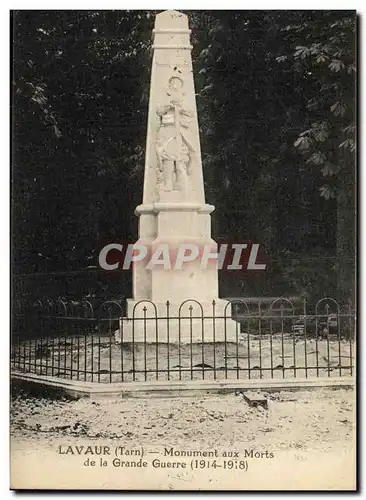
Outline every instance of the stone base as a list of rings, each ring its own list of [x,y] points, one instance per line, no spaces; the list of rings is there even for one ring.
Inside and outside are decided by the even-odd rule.
[[[210,302],[199,302],[192,299],[179,304],[153,303],[149,301],[138,301],[128,300],[127,312],[128,316],[120,319],[120,327],[115,334],[116,343],[135,342],[162,343],[192,343],[215,342],[238,342],[240,334],[240,324],[231,318],[231,304],[221,299],[217,299],[214,305]]]
[[[135,342],[158,343],[182,343],[187,344],[191,343],[218,342],[238,342],[240,333],[240,324],[230,318],[224,319],[219,318],[214,320],[215,327],[212,319],[197,320],[181,319],[158,320],[150,318],[145,320],[130,320],[125,318],[121,318],[120,325],[120,329],[116,331],[115,336],[116,343],[130,343]]]

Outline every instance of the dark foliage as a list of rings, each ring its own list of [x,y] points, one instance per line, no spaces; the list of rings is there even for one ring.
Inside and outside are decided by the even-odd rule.
[[[352,298],[354,284],[355,220],[355,116],[355,13],[344,11],[190,11],[194,66],[207,200],[217,206],[213,221],[213,237],[254,241],[263,244],[270,262],[267,274],[243,277],[221,276],[222,295],[302,294],[335,295],[336,289],[343,298]],[[121,295],[130,295],[128,278],[120,276],[110,281],[97,271],[99,250],[110,241],[134,242],[137,234],[137,221],[132,212],[141,201],[151,55],[150,49],[154,15],[151,11],[17,11],[12,14],[13,40],[13,269],[15,275],[34,275],[16,278],[16,292],[20,294],[36,290],[60,294],[99,294],[120,287]]]

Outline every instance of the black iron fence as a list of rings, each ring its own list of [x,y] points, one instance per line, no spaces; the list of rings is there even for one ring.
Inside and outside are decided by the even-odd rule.
[[[12,370],[75,380],[109,383],[156,380],[241,379],[351,376],[355,368],[355,316],[350,306],[342,307],[332,298],[323,298],[315,304],[295,303],[285,298],[278,298],[267,304],[249,304],[243,299],[230,301],[222,308],[223,303],[202,304],[194,300],[188,300],[175,308],[169,303],[159,305],[144,300],[132,306],[128,319],[125,302],[111,300],[93,304],[87,301],[42,300],[26,308],[14,303],[11,360]]]

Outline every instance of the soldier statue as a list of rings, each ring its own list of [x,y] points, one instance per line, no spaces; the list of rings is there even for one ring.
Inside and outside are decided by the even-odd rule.
[[[188,137],[188,130],[190,119],[194,114],[184,107],[183,98],[183,80],[176,76],[172,76],[169,81],[167,94],[169,97],[169,103],[158,107],[157,113],[160,118],[156,145],[158,164],[158,176],[162,185],[163,190],[168,191],[179,190],[186,191],[188,188],[188,178],[190,174],[190,167],[191,155],[195,151]]]

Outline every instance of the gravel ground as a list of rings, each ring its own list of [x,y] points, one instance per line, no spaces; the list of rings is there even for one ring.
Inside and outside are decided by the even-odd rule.
[[[183,489],[196,488],[223,489],[292,488],[349,489],[354,488],[355,432],[355,393],[351,390],[339,389],[274,393],[268,394],[269,404],[268,409],[250,407],[245,401],[242,394],[198,396],[194,398],[141,398],[113,401],[80,399],[76,401],[42,399],[23,394],[13,395],[11,415],[12,479],[14,487],[28,486],[61,487],[69,485],[81,487],[126,488]],[[185,471],[179,474],[164,470],[145,469],[144,483],[140,482],[142,471],[109,467],[90,470],[82,467],[86,457],[60,456],[57,452],[59,445],[97,445],[122,445],[130,449],[144,449],[147,454],[152,451],[160,452],[152,457],[163,459],[164,447],[187,450],[218,450],[219,455],[226,450],[237,450],[241,459],[246,450],[274,453],[275,460],[248,460],[249,466],[245,477],[237,471]],[[60,476],[44,474],[51,462],[56,464],[55,460],[62,461],[55,466],[60,470],[67,466],[62,477],[69,477],[71,482],[60,485]],[[39,477],[40,459],[43,460],[41,483]]]

